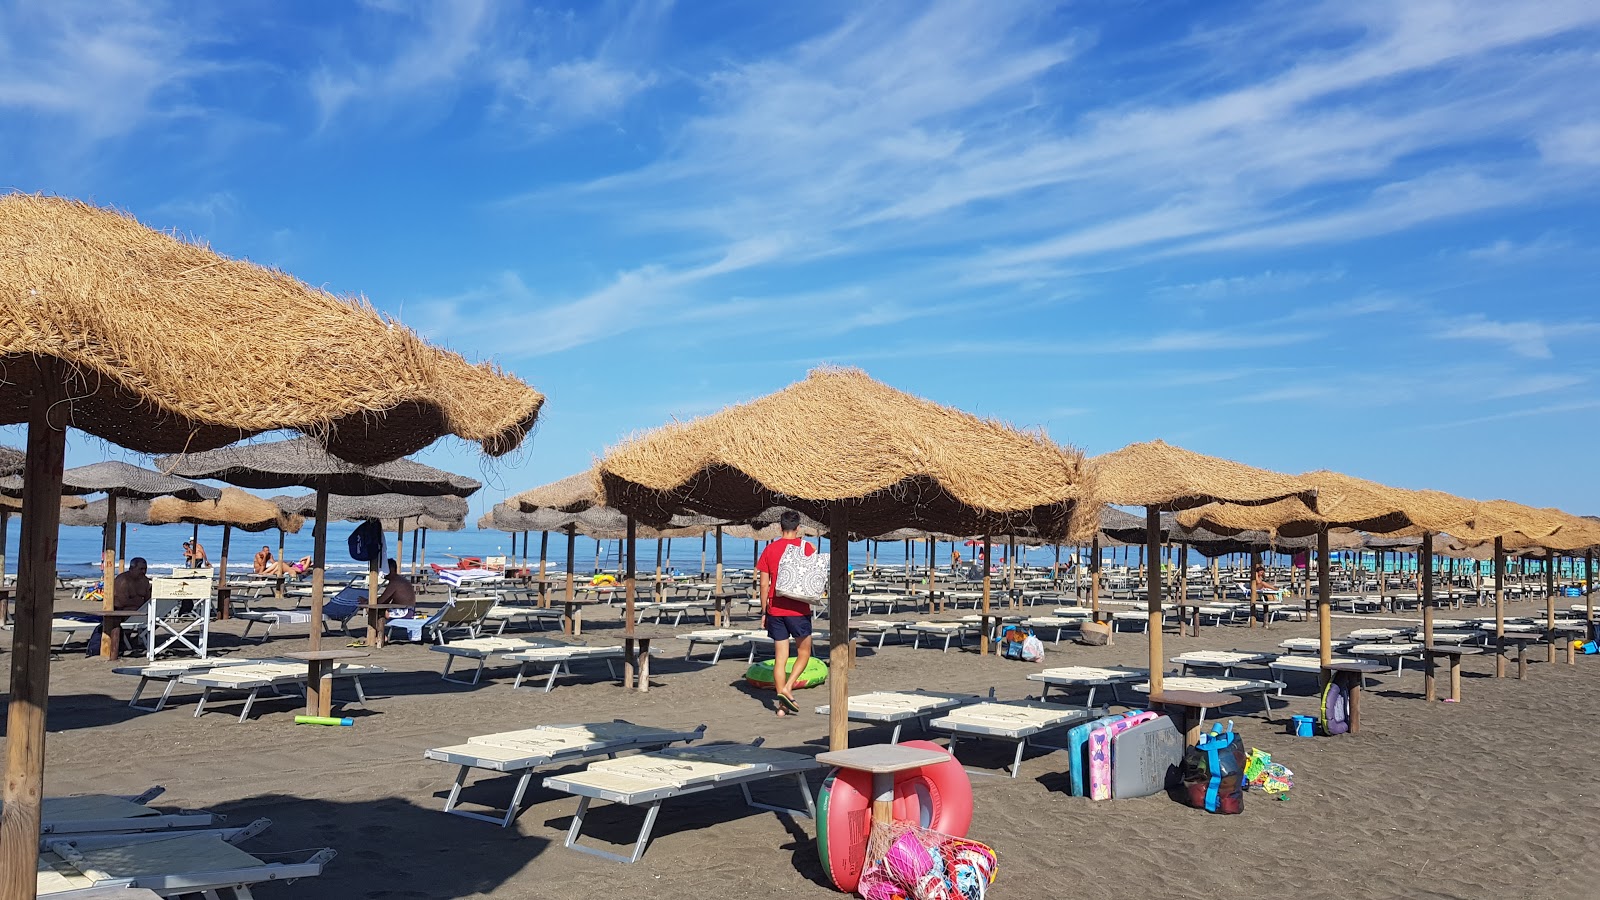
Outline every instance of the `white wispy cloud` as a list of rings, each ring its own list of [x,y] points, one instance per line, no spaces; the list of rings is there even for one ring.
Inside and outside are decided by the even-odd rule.
[[[1529,320],[1517,321],[1495,321],[1481,314],[1470,314],[1455,320],[1440,323],[1433,332],[1434,336],[1441,339],[1475,341],[1497,343],[1513,354],[1532,359],[1550,359],[1554,354],[1551,345],[1559,341],[1600,332],[1600,323],[1587,321],[1547,322]]]
[[[1343,269],[1336,268],[1315,271],[1297,270],[1268,270],[1248,275],[1226,276],[1181,284],[1162,289],[1161,293],[1179,296],[1188,299],[1207,301],[1227,298],[1294,293],[1309,287],[1334,283],[1343,279],[1346,273]]]
[[[1540,259],[1570,248],[1573,244],[1569,238],[1550,233],[1546,233],[1530,240],[1517,240],[1509,238],[1500,238],[1489,243],[1466,250],[1461,255],[1476,262],[1506,265],[1521,263]]]

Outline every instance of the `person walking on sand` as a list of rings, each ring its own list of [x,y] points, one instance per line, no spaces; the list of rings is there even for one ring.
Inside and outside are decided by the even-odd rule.
[[[806,602],[776,595],[775,590],[779,563],[786,549],[797,545],[807,557],[817,551],[799,536],[800,515],[791,510],[782,513],[779,522],[782,535],[764,549],[756,565],[763,620],[768,635],[774,642],[774,687],[777,693],[777,715],[799,714],[800,709],[792,695],[794,686],[812,657],[812,625],[810,607]],[[793,669],[788,668],[791,639],[797,644]]]

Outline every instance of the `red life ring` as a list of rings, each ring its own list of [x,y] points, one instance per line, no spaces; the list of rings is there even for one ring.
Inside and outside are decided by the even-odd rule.
[[[854,892],[865,864],[871,824],[871,774],[859,771],[835,769],[828,775],[819,794],[817,827],[819,855],[829,879],[842,891]],[[952,756],[944,762],[896,774],[893,820],[908,822],[946,834],[964,838],[970,826],[973,809],[971,783],[962,766]],[[907,741],[901,745],[949,754],[946,749],[928,741]]]

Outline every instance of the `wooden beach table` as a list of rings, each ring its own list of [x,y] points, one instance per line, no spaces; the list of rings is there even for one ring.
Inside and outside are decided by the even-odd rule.
[[[1322,684],[1324,688],[1337,672],[1359,673],[1361,677],[1356,678],[1348,687],[1348,722],[1350,734],[1360,733],[1360,701],[1366,675],[1375,673],[1365,665],[1365,661],[1353,663],[1333,662],[1323,667]]]
[[[584,607],[602,602],[596,598],[575,596],[571,599],[562,598],[560,602],[564,605],[563,622],[563,632],[575,636],[582,636],[582,617]]]
[[[893,744],[879,744],[823,753],[814,758],[818,764],[844,769],[865,772],[871,775],[873,798],[871,816],[871,822],[888,824],[893,821],[894,775],[900,772],[937,764],[952,758],[951,754]]]
[[[983,698],[977,695],[921,690],[902,692],[876,692],[850,697],[847,704],[847,720],[880,724],[894,724],[889,744],[899,743],[903,723],[915,719],[925,731],[931,716],[967,704],[981,702]],[[820,705],[815,710],[818,714],[827,715],[831,712],[831,705]]]
[[[1122,667],[1069,666],[1052,668],[1028,675],[1026,679],[1041,682],[1040,701],[1049,700],[1048,693],[1053,688],[1064,694],[1071,688],[1087,688],[1089,693],[1084,706],[1093,707],[1096,690],[1102,686],[1110,688],[1114,701],[1122,703],[1117,691],[1118,685],[1134,683],[1148,678],[1148,670]]]
[[[1319,658],[1313,656],[1297,655],[1283,655],[1268,663],[1268,667],[1281,682],[1283,673],[1292,672],[1321,676],[1324,670]],[[1343,665],[1342,671],[1360,672],[1364,683],[1367,676],[1390,673],[1393,669],[1377,661],[1334,656],[1330,664]],[[1284,696],[1281,688],[1278,693],[1279,699]]]
[[[386,643],[386,630],[387,612],[391,610],[404,609],[415,609],[415,607],[404,604],[386,604],[362,603],[357,606],[358,610],[367,612],[367,641],[370,648],[382,648]]]
[[[1503,655],[1505,644],[1514,644],[1517,650],[1518,680],[1526,680],[1527,674],[1527,649],[1530,645],[1543,642],[1548,639],[1548,635],[1534,631],[1513,631],[1508,627],[1505,634],[1500,636],[1497,651]]]
[[[326,717],[331,716],[332,684],[332,670],[338,661],[369,657],[367,652],[351,649],[304,650],[285,654],[287,658],[307,662],[306,697],[306,715]]]
[[[1425,671],[1425,699],[1431,701],[1435,699],[1435,678],[1437,662],[1441,657],[1447,661],[1450,686],[1450,699],[1458,703],[1462,699],[1461,656],[1483,653],[1482,648],[1434,644],[1423,648]]]
[[[651,643],[656,640],[669,640],[676,637],[676,633],[668,630],[641,628],[636,628],[623,632],[623,688],[628,689],[637,689],[641,694],[649,691],[650,671]]]
[[[1148,695],[1151,704],[1164,710],[1178,719],[1183,731],[1186,746],[1197,745],[1202,727],[1208,710],[1221,708],[1241,701],[1240,697],[1234,694],[1189,690],[1165,690]]]

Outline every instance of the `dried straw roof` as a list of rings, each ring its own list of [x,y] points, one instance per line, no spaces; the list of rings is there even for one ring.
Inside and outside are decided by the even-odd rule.
[[[1460,521],[1476,507],[1475,502],[1436,491],[1405,490],[1329,471],[1315,471],[1298,476],[1317,490],[1315,510],[1297,496],[1259,505],[1212,503],[1180,513],[1178,521],[1186,527],[1201,525],[1224,534],[1260,529],[1289,539],[1313,535],[1325,528],[1347,528],[1382,534],[1426,530],[1441,533]]]
[[[1096,502],[1124,506],[1156,507],[1165,511],[1178,511],[1216,502],[1263,504],[1295,496],[1313,508],[1316,504],[1316,489],[1298,478],[1178,448],[1159,440],[1128,446],[1091,459],[1087,464]]]
[[[731,521],[745,521],[772,506],[788,506],[823,522],[836,505],[846,510],[851,531],[871,535],[906,526],[952,533],[1006,533],[1028,530],[1051,536],[1064,534],[1084,481],[1082,454],[1055,444],[1042,434],[1027,433],[895,390],[854,369],[819,369],[800,382],[768,396],[690,422],[671,424],[613,448],[596,468],[596,488],[605,503],[653,523],[665,523],[675,512],[694,511]]]
[[[274,503],[235,488],[224,488],[219,499],[189,502],[173,498],[163,498],[152,501],[148,513],[148,524],[159,525],[183,523],[213,526],[229,526],[249,532],[259,532],[276,529],[291,533],[298,533],[304,522],[304,517],[287,513]]]
[[[81,497],[71,496],[63,496],[60,501],[61,523],[65,525],[89,525],[104,526],[106,519],[106,501],[102,500],[87,504]],[[129,500],[118,502],[118,521],[142,523],[142,512],[138,518],[131,515],[124,515],[123,510],[131,505],[136,513],[141,507],[147,511],[148,501]],[[8,513],[21,512],[21,499],[0,495],[0,510]],[[98,519],[93,521],[77,521],[81,517],[90,517],[98,513]]]
[[[199,484],[187,479],[149,470],[120,461],[106,461],[64,470],[62,492],[66,494],[87,494],[104,493],[114,495],[121,499],[153,499],[157,497],[170,496],[192,501],[217,498],[221,494],[218,488]],[[23,484],[21,476],[0,477],[0,492],[12,496],[21,496]]]
[[[446,495],[469,496],[481,488],[480,482],[403,458],[368,466],[359,466],[328,453],[314,440],[303,437],[288,440],[241,445],[208,451],[162,457],[156,463],[164,470],[194,478],[214,479],[253,489],[296,487],[327,490],[330,494],[350,496],[393,493],[421,496]]]
[[[1536,508],[1505,500],[1490,500],[1477,505],[1471,516],[1451,529],[1450,533],[1466,544],[1486,544],[1500,536],[1504,547],[1518,551],[1547,550],[1559,552],[1571,552],[1600,546],[1600,523],[1553,508]]]
[[[595,476],[593,470],[586,471],[522,492],[505,501],[507,506],[529,514],[543,509],[571,513],[579,513],[603,502],[595,485]]]
[[[25,466],[25,452],[11,447],[0,445],[0,476],[18,474],[22,472]]]
[[[450,495],[428,496],[389,493],[352,496],[333,494],[328,497],[328,521],[361,521],[369,519],[395,519],[414,516],[427,516],[442,521],[464,521],[469,511],[468,503],[464,498]],[[286,512],[314,518],[316,505],[316,494],[275,496],[269,501]]]
[[[10,360],[0,394],[5,423],[20,423],[39,377],[29,358],[54,357],[71,367],[72,424],[119,445],[147,453],[211,449],[263,432],[288,428],[318,435],[333,453],[365,464],[400,458],[449,433],[477,443],[491,456],[513,451],[532,427],[545,399],[538,391],[487,364],[471,365],[458,355],[431,346],[360,299],[344,300],[275,270],[232,259],[142,225],[130,216],[61,198],[11,193],[0,197],[0,354]]]

